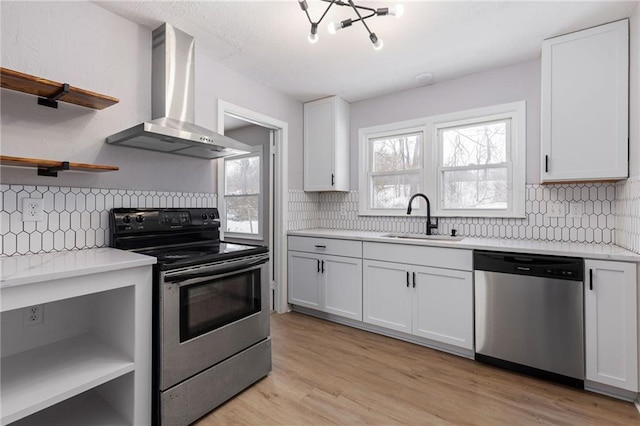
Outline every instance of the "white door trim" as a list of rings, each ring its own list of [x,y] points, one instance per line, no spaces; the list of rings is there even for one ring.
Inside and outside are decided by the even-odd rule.
[[[277,262],[273,262],[276,284],[275,289],[274,308],[279,313],[288,312],[287,293],[287,241],[286,237],[288,218],[288,123],[228,102],[218,99],[218,115],[217,120],[219,133],[224,134],[224,118],[225,114],[231,115],[249,122],[274,130],[274,139],[276,151],[274,169],[274,194],[273,231],[274,239],[271,244],[272,259],[275,258]]]

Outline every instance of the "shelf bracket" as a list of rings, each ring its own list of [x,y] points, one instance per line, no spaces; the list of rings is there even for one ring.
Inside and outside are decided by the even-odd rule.
[[[55,177],[59,176],[58,175],[57,171],[62,171],[69,170],[69,162],[67,161],[63,161],[59,166],[51,167],[39,167],[37,172],[38,176]]]
[[[59,92],[52,96],[44,98],[39,96],[38,100],[38,104],[44,106],[58,109],[58,100],[65,95],[69,93],[70,87],[69,83],[64,83],[62,88]]]

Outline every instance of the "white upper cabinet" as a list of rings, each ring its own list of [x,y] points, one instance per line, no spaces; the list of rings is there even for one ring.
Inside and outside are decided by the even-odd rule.
[[[549,39],[544,41],[542,49],[542,87],[541,182],[615,180],[628,178],[628,142],[629,38],[628,19]]]
[[[304,104],[304,191],[349,191],[349,104],[341,98],[333,96]]]

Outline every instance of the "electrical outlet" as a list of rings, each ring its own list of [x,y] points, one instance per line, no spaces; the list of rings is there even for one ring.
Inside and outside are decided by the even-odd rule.
[[[29,325],[42,324],[44,319],[44,305],[35,305],[25,308],[24,307],[23,316],[23,321],[24,325]]]
[[[547,213],[548,217],[553,217],[557,218],[564,217],[566,213],[565,210],[565,206],[563,202],[550,202],[548,203],[547,204]]]
[[[44,220],[43,215],[43,199],[39,198],[24,198],[22,206],[22,218],[23,222],[39,222]]]
[[[584,203],[582,202],[570,202],[569,205],[569,210],[568,217],[573,218],[581,218],[584,214]]]

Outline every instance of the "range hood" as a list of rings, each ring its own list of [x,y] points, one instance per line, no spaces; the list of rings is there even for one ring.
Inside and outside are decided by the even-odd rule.
[[[107,137],[105,142],[112,144],[201,158],[212,159],[251,151],[251,146],[194,124],[195,95],[195,45],[193,37],[165,23],[152,32],[152,120]]]

